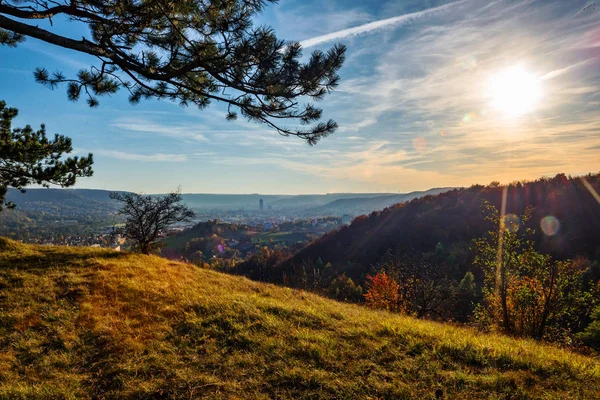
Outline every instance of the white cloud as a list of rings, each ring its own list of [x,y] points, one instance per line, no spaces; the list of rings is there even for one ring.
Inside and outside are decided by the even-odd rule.
[[[110,125],[121,129],[129,131],[147,133],[154,133],[162,136],[181,139],[185,141],[198,141],[203,142],[208,140],[202,132],[202,127],[195,124],[165,124],[157,123],[147,119],[139,118],[119,118]]]
[[[363,129],[376,123],[377,123],[377,119],[375,118],[367,117],[362,120],[355,123],[347,123],[342,126],[338,129],[338,132],[357,132]]]
[[[1,72],[12,73],[23,74],[32,75],[32,71],[30,70],[21,69],[9,68],[1,68],[0,66],[0,70]]]
[[[104,150],[96,150],[94,153],[101,156],[123,160],[133,161],[156,162],[183,162],[187,161],[187,156],[182,154],[168,154],[164,153],[144,154],[138,154],[126,152],[117,151],[113,150]]]
[[[46,46],[42,48],[37,44],[40,42],[29,40],[20,45],[22,47],[42,55],[53,59],[60,62],[73,68],[80,69],[89,69],[93,62],[92,56],[82,55],[81,54],[81,58],[89,58],[91,61],[91,63],[86,63],[79,60],[66,54],[71,54],[66,50],[56,47],[47,47],[51,50],[46,50]]]
[[[384,28],[389,27],[396,27],[403,24],[409,23],[419,18],[424,17],[433,13],[446,10],[453,6],[466,2],[467,0],[462,0],[451,3],[417,12],[410,13],[372,22],[358,26],[341,30],[301,41],[300,44],[305,48],[312,47],[317,45],[323,43],[359,35]]]

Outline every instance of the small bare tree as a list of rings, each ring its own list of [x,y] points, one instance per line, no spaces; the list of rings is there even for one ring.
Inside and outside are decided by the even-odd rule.
[[[141,253],[148,254],[156,245],[159,238],[159,234],[172,224],[179,222],[188,222],[195,216],[194,212],[186,206],[180,203],[182,199],[180,192],[178,191],[162,196],[156,196],[114,192],[110,194],[110,198],[116,200],[122,204],[119,214],[127,216],[125,228],[125,235],[136,242]]]

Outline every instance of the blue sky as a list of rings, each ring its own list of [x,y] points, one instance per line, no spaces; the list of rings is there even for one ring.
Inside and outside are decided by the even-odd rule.
[[[504,182],[553,175],[559,172],[577,175],[600,170],[600,6],[586,8],[591,2],[574,0],[517,0],[409,1],[282,0],[265,11],[256,22],[272,26],[281,38],[303,42],[306,56],[312,49],[326,49],[338,41],[349,46],[340,88],[321,102],[325,117],[336,119],[341,129],[312,148],[297,138],[283,137],[261,126],[244,121],[226,122],[224,107],[216,102],[203,111],[158,101],[143,101],[135,107],[128,104],[125,92],[101,99],[100,107],[91,110],[84,102],[68,102],[64,87],[52,91],[34,82],[33,70],[38,66],[71,74],[93,62],[92,58],[29,39],[16,49],[0,47],[0,98],[21,111],[15,125],[46,123],[48,130],[70,136],[78,153],[95,153],[95,177],[80,180],[77,187],[123,190],[153,193],[170,191],[181,185],[184,192],[219,193],[300,193],[410,191],[439,186],[468,186],[474,183]],[[529,109],[515,117],[497,109],[497,96],[489,87],[512,87],[498,78],[516,67],[535,80],[537,97]],[[522,93],[508,93],[508,103],[522,101]],[[82,36],[67,26],[58,26],[59,32]]]

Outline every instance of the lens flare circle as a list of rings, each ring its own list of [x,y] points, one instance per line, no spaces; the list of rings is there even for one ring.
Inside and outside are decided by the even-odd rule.
[[[499,72],[492,77],[489,84],[489,95],[491,98],[493,108],[500,113],[512,118],[521,116],[534,110],[538,104],[541,95],[540,80],[534,75],[521,66],[515,66]]]
[[[422,151],[426,150],[427,146],[427,140],[424,138],[426,137],[417,137],[413,139],[413,146],[416,151],[422,152]]]
[[[520,219],[517,215],[513,214],[506,214],[504,218],[504,225],[507,231],[511,233],[515,233],[517,232],[519,228],[521,223]]]
[[[541,229],[544,233],[544,234],[548,236],[552,236],[556,234],[560,229],[560,221],[555,217],[551,215],[549,215],[541,219],[540,225]]]

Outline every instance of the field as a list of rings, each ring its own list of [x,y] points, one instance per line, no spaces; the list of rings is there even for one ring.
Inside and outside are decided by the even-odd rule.
[[[83,398],[126,399],[170,398],[175,399],[438,399],[595,399],[600,391],[600,361],[532,341],[480,333],[472,329],[425,321],[329,300],[300,291],[251,281],[159,258],[95,249],[31,246],[0,238],[0,399],[74,399]]]

